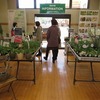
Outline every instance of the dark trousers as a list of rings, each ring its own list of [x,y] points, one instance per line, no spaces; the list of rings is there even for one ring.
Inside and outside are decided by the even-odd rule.
[[[53,60],[56,60],[58,55],[58,47],[47,47],[46,52],[46,58],[48,58],[49,51],[52,50],[53,58]]]

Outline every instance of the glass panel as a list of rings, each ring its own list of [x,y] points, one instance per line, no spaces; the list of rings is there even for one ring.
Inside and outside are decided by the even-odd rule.
[[[18,4],[19,8],[34,8],[34,0],[18,0]]]
[[[54,0],[54,3],[64,3],[66,5],[65,8],[69,8],[70,0]]]
[[[36,8],[40,8],[40,4],[51,3],[52,3],[52,0],[36,0]]]
[[[35,21],[39,21],[43,29],[45,29],[51,26],[51,23],[52,17],[35,17]]]
[[[87,8],[88,6],[88,0],[72,0],[72,8]]]
[[[68,37],[69,33],[68,34],[69,24],[69,19],[65,18],[67,19],[63,19],[59,18],[61,19],[56,19],[58,23],[59,29],[60,27],[61,35],[61,43],[64,43],[64,38],[67,37]]]

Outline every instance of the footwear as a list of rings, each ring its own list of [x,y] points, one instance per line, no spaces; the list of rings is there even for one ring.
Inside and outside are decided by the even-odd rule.
[[[53,60],[53,63],[55,63],[55,60]]]
[[[56,60],[58,59],[56,58],[53,59],[53,56],[52,59],[52,60]]]
[[[44,57],[45,60],[48,60],[46,59],[48,58]]]
[[[58,58],[54,59],[57,60],[57,59]]]

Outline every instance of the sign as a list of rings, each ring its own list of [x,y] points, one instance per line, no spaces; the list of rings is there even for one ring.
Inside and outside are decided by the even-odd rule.
[[[15,35],[21,35],[22,37],[22,28],[15,28]]]
[[[92,28],[93,28],[93,29],[98,27],[99,11],[100,10],[80,10],[79,15],[79,20],[78,33],[80,36],[86,38],[84,37],[88,37],[88,30]]]
[[[65,13],[65,4],[40,4],[40,13],[45,13],[49,14],[54,13],[58,14],[61,13]]]
[[[14,40],[15,43],[22,43],[22,36],[18,35],[15,35]]]

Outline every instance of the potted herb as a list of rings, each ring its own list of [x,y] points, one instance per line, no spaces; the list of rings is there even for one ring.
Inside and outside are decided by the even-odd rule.
[[[13,48],[12,47],[10,53],[9,51],[9,56],[11,60],[15,59],[16,57],[16,50]]]
[[[31,59],[32,57],[33,52],[34,54],[34,49],[30,49],[32,48],[28,49],[25,49],[24,51],[26,60],[27,59]]]
[[[35,52],[36,50],[40,45],[41,44],[37,41],[23,41],[23,47],[26,59],[31,59],[32,57],[33,52],[34,54],[34,50]]]
[[[10,50],[9,55],[11,60],[16,58],[16,50],[19,46],[18,43],[12,42],[10,42],[9,45]]]
[[[9,47],[5,47],[0,45],[0,55],[4,55],[9,54],[10,50],[10,48]]]
[[[15,50],[17,57],[18,61],[19,60],[23,59],[24,53],[24,52],[23,48],[18,48]]]

